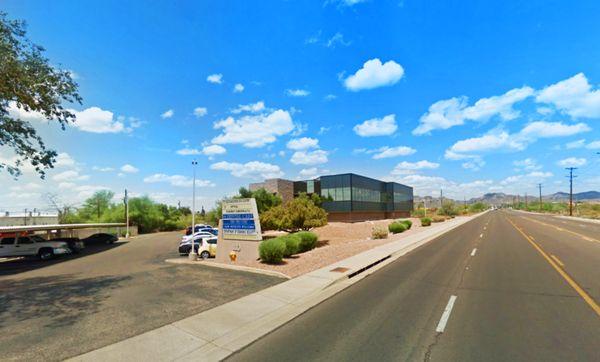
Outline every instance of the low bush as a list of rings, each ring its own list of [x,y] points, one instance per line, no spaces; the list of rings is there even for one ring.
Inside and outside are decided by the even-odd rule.
[[[439,222],[444,222],[446,219],[446,217],[440,215],[436,215],[432,217],[432,222],[436,223]]]
[[[424,217],[420,219],[421,223],[421,226],[430,226],[432,222],[432,219],[428,217]]]
[[[274,264],[281,263],[282,260],[286,252],[286,245],[284,241],[280,238],[275,238],[262,241],[259,246],[259,256],[261,260],[266,263]]]
[[[286,248],[285,247],[284,257],[289,257],[293,255],[294,254],[298,253],[299,249],[299,245],[301,240],[300,237],[294,234],[290,234],[288,235],[282,236],[278,238],[278,239],[282,240]]]
[[[407,230],[411,228],[412,226],[412,221],[408,219],[404,219],[406,220],[398,220],[398,222],[403,223],[406,227]]]
[[[388,232],[385,228],[379,227],[374,227],[372,230],[372,239],[384,239],[388,237]]]
[[[407,226],[403,223],[399,222],[393,222],[389,224],[388,227],[389,232],[393,233],[394,234],[401,233],[407,230]]]
[[[299,250],[298,251],[302,253],[303,252],[309,251],[315,248],[318,240],[318,236],[314,233],[313,232],[303,231],[304,232],[300,232],[293,234],[300,238],[299,246]]]

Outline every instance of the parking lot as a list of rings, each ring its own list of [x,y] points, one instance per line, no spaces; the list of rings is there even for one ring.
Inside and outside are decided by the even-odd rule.
[[[46,262],[34,260],[12,260],[0,262],[0,328],[5,332],[0,334],[0,360],[62,360],[141,333],[200,312],[283,281],[278,278],[255,274],[197,266],[166,264],[164,259],[178,257],[177,248],[182,232],[171,232],[139,236],[130,241],[87,248],[83,253]]]

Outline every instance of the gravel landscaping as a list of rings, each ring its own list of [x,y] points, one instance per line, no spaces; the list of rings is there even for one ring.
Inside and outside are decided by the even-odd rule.
[[[312,230],[320,237],[316,248],[307,252],[295,255],[293,257],[284,259],[283,263],[276,265],[265,264],[259,261],[241,262],[235,264],[276,271],[292,277],[298,276],[318,269],[373,248],[419,232],[423,229],[418,218],[409,218],[413,223],[412,228],[400,234],[389,234],[388,239],[371,240],[371,230],[377,226],[385,228],[394,220],[381,220],[352,223],[332,222],[325,226]],[[273,235],[279,235],[283,233],[278,232],[274,233],[266,233],[266,236]]]

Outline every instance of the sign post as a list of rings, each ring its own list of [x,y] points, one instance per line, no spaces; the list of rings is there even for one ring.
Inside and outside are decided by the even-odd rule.
[[[220,262],[224,262],[233,263],[237,260],[243,261],[248,260],[256,260],[258,257],[258,245],[262,238],[261,227],[255,198],[246,198],[244,199],[229,199],[222,202],[223,215],[219,223],[219,229],[216,258]]]

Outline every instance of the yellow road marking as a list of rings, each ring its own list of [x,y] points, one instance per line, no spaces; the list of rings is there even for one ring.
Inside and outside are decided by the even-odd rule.
[[[600,243],[600,240],[595,239],[579,233],[570,230],[555,226],[551,224],[545,223],[538,220],[532,219],[527,217],[523,217],[523,218],[537,223],[555,228],[556,230],[563,231],[567,232],[580,237],[584,239],[584,240],[598,242]]]
[[[522,235],[548,262],[567,282],[584,300],[596,313],[600,318],[600,307],[589,294],[588,294],[566,273],[540,246],[535,242],[531,239],[523,232],[507,217],[506,219],[516,228]]]
[[[562,267],[564,267],[564,263],[559,260],[558,257],[554,256],[556,255],[551,254],[551,257]]]

